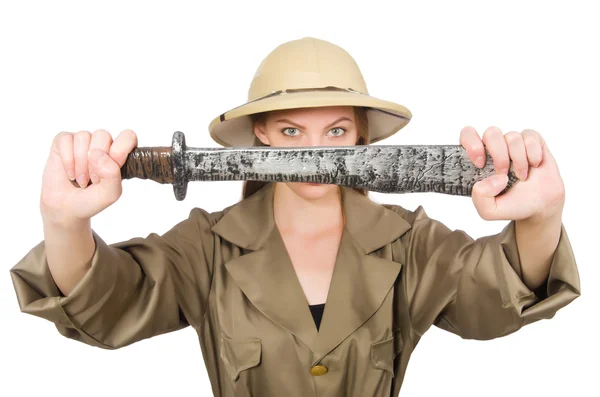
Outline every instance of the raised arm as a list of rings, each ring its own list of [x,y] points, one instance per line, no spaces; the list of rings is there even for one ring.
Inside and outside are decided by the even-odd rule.
[[[414,330],[420,338],[432,324],[467,339],[490,339],[507,335],[532,322],[553,317],[556,312],[580,296],[580,284],[576,261],[564,225],[560,227],[559,242],[551,256],[548,275],[539,289],[530,289],[523,280],[523,265],[519,253],[514,221],[509,222],[499,234],[474,239],[461,230],[451,230],[441,223],[429,217],[420,206],[415,212],[397,208],[398,212],[412,224],[412,228],[395,243],[401,256],[395,259],[405,264],[405,280],[410,314]]]
[[[201,322],[206,309],[212,276],[214,242],[210,228],[213,222],[210,214],[200,209],[192,210],[188,219],[180,223],[161,236],[153,234],[109,246],[90,229],[90,218],[116,201],[121,193],[120,167],[136,141],[134,132],[124,131],[113,143],[108,132],[98,131],[93,134],[83,132],[76,134],[62,133],[56,136],[44,174],[41,199],[41,210],[44,223],[44,241],[37,245],[10,271],[21,310],[54,322],[63,335],[93,345],[105,348],[118,348],[139,340]],[[77,187],[68,180],[75,176],[78,183],[85,187],[90,178],[93,184],[85,188]]]

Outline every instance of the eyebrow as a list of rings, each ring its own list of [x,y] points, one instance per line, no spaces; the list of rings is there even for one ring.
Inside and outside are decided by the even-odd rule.
[[[333,122],[327,126],[325,127],[328,128],[329,128],[335,125],[336,124],[340,123],[342,121],[351,121],[349,122],[353,121],[351,120],[347,117],[341,117]]]
[[[296,127],[303,129],[305,129],[305,127],[291,121],[292,120],[286,119],[280,119],[275,121],[277,122],[275,123],[287,123],[295,126]]]
[[[288,123],[298,128],[305,129],[305,127],[296,123],[295,123],[288,119],[280,119],[275,121],[278,123]],[[330,124],[325,127],[325,128],[329,128],[338,123],[342,121],[348,121],[352,122],[352,120],[347,117],[344,116],[336,120]]]

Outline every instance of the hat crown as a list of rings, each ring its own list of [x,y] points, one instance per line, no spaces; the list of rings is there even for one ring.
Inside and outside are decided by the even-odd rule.
[[[368,95],[366,84],[357,63],[349,53],[340,47],[326,41],[309,37],[292,41],[279,45],[262,61],[255,74],[248,93],[248,100],[252,101],[273,93],[286,90],[334,87],[353,90]]]

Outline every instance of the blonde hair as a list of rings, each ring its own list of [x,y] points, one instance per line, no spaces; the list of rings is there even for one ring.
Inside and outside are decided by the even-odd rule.
[[[355,145],[368,145],[370,142],[368,127],[367,109],[362,107],[354,107],[354,113],[359,137]],[[244,181],[242,192],[242,200],[250,196],[254,193],[270,182],[256,181]],[[252,127],[257,123],[261,123],[265,121],[266,116],[266,112],[250,115],[252,119]],[[266,146],[255,134],[254,139],[253,146]],[[355,188],[353,189],[366,196],[368,195],[368,190],[360,188]]]

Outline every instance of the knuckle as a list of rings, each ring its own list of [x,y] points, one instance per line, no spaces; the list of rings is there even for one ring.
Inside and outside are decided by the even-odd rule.
[[[55,136],[52,143],[54,147],[60,148],[66,142],[73,139],[73,134],[63,131],[55,135]]]
[[[473,127],[469,126],[466,126],[461,129],[460,134],[461,138],[466,138],[473,135],[477,135],[476,131]]]
[[[72,138],[73,134],[69,132],[65,131],[60,131],[62,132],[57,133],[54,138],[55,140],[59,140],[68,138]]]
[[[74,140],[78,145],[82,145],[88,143],[91,139],[91,135],[89,131],[80,131],[74,134]]]
[[[544,139],[540,133],[534,130],[530,129],[526,129],[522,131],[522,135],[526,138],[527,138],[534,142],[538,142],[541,146],[545,144],[545,140]]]
[[[113,142],[112,137],[108,131],[102,129],[94,131],[90,144],[91,147],[102,149],[104,151],[108,151]]]
[[[125,136],[132,144],[137,145],[137,137],[136,133],[132,130],[130,129],[126,129],[124,132]]]
[[[502,135],[502,133],[500,129],[497,127],[494,126],[490,127],[485,130],[483,135],[484,139],[488,139],[498,137],[496,136]]]
[[[82,138],[87,138],[91,136],[91,133],[89,131],[83,130],[84,131],[79,131],[76,133],[75,134],[76,137],[81,139]]]
[[[505,138],[508,144],[513,144],[523,140],[521,134],[515,131],[512,131],[505,134]]]
[[[109,132],[103,129],[98,129],[97,131],[96,129],[92,135],[93,138],[101,138],[105,139],[107,138],[111,138],[111,136]]]
[[[136,135],[134,131],[130,129],[126,129],[122,131],[120,135],[124,136],[125,137],[134,137]]]
[[[540,135],[536,130],[530,129],[526,129],[522,130],[522,132],[523,135],[536,136],[540,136]]]

